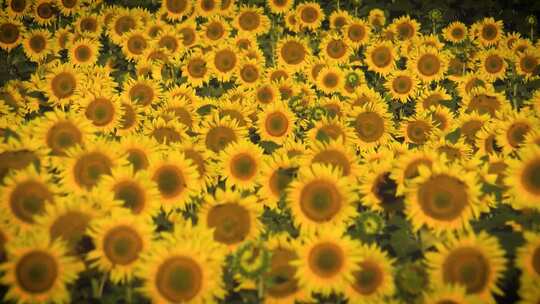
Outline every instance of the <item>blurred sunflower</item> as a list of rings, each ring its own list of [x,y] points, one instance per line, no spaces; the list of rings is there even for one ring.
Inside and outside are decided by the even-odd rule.
[[[446,27],[442,30],[443,38],[447,41],[457,44],[457,43],[461,43],[467,39],[468,35],[468,31],[467,26],[463,23],[459,21],[456,21],[451,23]]]
[[[193,7],[193,1],[189,0],[162,0],[160,11],[162,14],[166,14],[166,18],[172,21],[176,21],[188,16],[192,13]]]
[[[54,44],[54,40],[52,39],[49,31],[42,29],[35,29],[27,31],[23,41],[23,49],[26,55],[30,60],[38,63],[44,60],[49,54],[53,52],[55,48]],[[6,29],[4,26],[4,32]]]
[[[339,138],[335,140],[322,141],[314,142],[304,156],[304,161],[300,162],[300,166],[310,166],[313,164],[318,164],[327,165],[336,169],[340,172],[342,176],[346,176],[356,178],[359,174],[360,168],[358,164],[359,162],[355,152],[351,145],[344,145],[343,138]]]
[[[238,11],[234,19],[234,27],[238,30],[240,34],[245,33],[249,33],[250,35],[257,36],[267,33],[270,28],[270,22],[268,17],[264,13],[263,9],[261,8],[250,6],[238,6]]]
[[[283,14],[291,11],[292,8],[294,4],[294,0],[267,0],[266,3],[271,12],[275,14]]]
[[[519,209],[528,208],[532,208],[536,209],[540,208],[540,147],[532,145],[531,146],[522,148],[519,153],[520,159],[507,159],[508,168],[506,169],[504,183],[509,188],[506,194],[512,199],[511,203],[513,207]]]
[[[10,19],[4,16],[0,16],[0,48],[9,52],[13,49],[20,45],[25,35],[25,31],[23,27],[21,22],[16,19]],[[34,42],[35,44],[40,42]]]
[[[186,76],[188,80],[190,85],[195,88],[200,87],[205,83],[209,81],[211,72],[207,55],[206,55],[201,52],[193,52],[189,57],[185,59],[185,63],[182,67],[182,74]]]
[[[518,112],[510,111],[501,113],[500,118],[497,122],[497,132],[496,141],[502,148],[504,154],[509,154],[517,150],[523,145],[526,134],[533,130],[537,130],[540,126],[540,121],[529,111],[522,110],[524,111]]]
[[[238,141],[247,136],[247,129],[238,125],[238,122],[234,119],[227,117],[220,118],[216,113],[210,117],[202,121],[200,126],[196,127],[194,131],[200,134],[200,138],[204,142],[205,148],[214,153],[217,154],[225,149],[230,144]]]
[[[296,10],[297,20],[301,28],[313,31],[317,30],[321,26],[322,22],[325,18],[324,13],[320,6],[317,2],[305,2],[296,6]]]
[[[391,42],[387,41],[381,42],[376,42],[369,45],[365,53],[365,61],[369,70],[373,71],[381,75],[385,76],[391,73],[395,68],[395,63],[397,56],[394,46]]]
[[[465,287],[467,295],[474,295],[479,297],[483,303],[496,303],[493,294],[502,294],[501,289],[496,285],[501,278],[506,268],[505,252],[501,247],[497,238],[484,232],[477,234],[472,233],[449,238],[447,242],[436,244],[437,252],[430,252],[426,253],[426,261],[430,271],[430,278],[431,284],[459,284]]]
[[[420,28],[420,23],[414,19],[410,18],[410,16],[406,15],[393,20],[391,25],[393,29],[397,34],[397,38],[402,41],[411,40],[415,38],[419,34]]]
[[[524,236],[526,241],[525,244],[517,249],[517,254],[515,262],[516,266],[522,271],[520,278],[520,289],[525,290],[535,286],[540,279],[540,235],[536,233],[525,231]]]
[[[335,34],[331,34],[322,39],[320,46],[321,51],[319,55],[327,63],[331,65],[334,64],[342,64],[348,62],[350,56],[352,52],[352,48],[342,36]]]
[[[56,17],[58,13],[55,1],[51,0],[36,0],[33,4],[32,8],[32,12],[31,17],[32,15],[34,21],[41,26],[48,26],[56,21]]]
[[[508,65],[506,62],[508,55],[499,49],[491,49],[489,50],[485,50],[478,54],[477,58],[479,62],[479,71],[482,78],[488,81],[492,82],[499,79],[504,79],[506,76],[506,70]]]

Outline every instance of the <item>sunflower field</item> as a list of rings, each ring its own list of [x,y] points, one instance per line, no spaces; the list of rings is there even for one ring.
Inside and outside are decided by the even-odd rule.
[[[537,17],[540,5],[517,0],[503,8],[489,0],[466,2],[472,14],[462,15],[456,1],[172,0],[0,0],[0,303],[284,303],[451,304],[540,303],[540,43]]]

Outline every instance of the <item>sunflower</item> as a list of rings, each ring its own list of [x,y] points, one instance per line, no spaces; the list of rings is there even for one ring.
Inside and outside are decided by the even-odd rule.
[[[361,19],[353,18],[348,24],[344,26],[343,31],[344,39],[353,49],[357,49],[362,46],[367,44],[370,39],[371,35],[371,28],[367,22]]]
[[[297,245],[295,240],[282,233],[271,236],[266,242],[271,257],[269,269],[264,275],[265,280],[269,282],[269,286],[265,290],[265,304],[278,304],[282,303],[289,304],[293,304],[297,301],[308,301],[308,295],[301,287],[298,280],[295,276],[297,271],[297,267],[292,265],[293,261],[298,260]]]
[[[142,219],[130,213],[124,209],[113,209],[109,216],[92,221],[88,230],[88,234],[92,240],[95,248],[87,254],[86,259],[91,262],[91,266],[109,274],[111,282],[116,283],[125,283],[130,282],[133,278],[135,270],[140,263],[142,255],[150,249],[150,238],[152,234],[153,227],[150,221]]]
[[[150,173],[152,181],[156,184],[159,191],[163,209],[167,212],[176,207],[182,208],[186,206],[190,197],[196,194],[199,190],[201,185],[197,169],[191,161],[186,158],[184,154],[177,151],[164,151],[153,156],[148,171]]]
[[[449,108],[440,105],[433,107],[427,112],[431,115],[432,120],[440,133],[441,136],[446,134],[454,130],[456,123],[455,119],[454,114]]]
[[[205,83],[210,80],[210,72],[209,61],[207,56],[201,52],[194,52],[184,61],[185,63],[182,67],[182,75],[185,75],[190,85],[195,88],[200,87]]]
[[[515,62],[516,70],[518,74],[524,76],[526,80],[533,78],[537,74],[536,72],[540,63],[540,57],[533,49],[528,49],[516,56]]]
[[[433,106],[446,105],[448,101],[452,100],[452,97],[443,86],[438,85],[433,89],[428,89],[423,91],[418,97],[417,105],[421,106],[420,107],[419,111],[425,111],[429,109]]]
[[[329,117],[325,116],[320,120],[316,121],[314,126],[306,132],[307,138],[310,144],[314,144],[318,141],[335,140],[341,139],[345,145],[349,145],[355,143],[356,139],[354,131],[351,127],[347,125],[343,119],[338,117]]]
[[[57,8],[59,9],[61,14],[65,16],[70,16],[74,15],[77,11],[79,11],[82,4],[82,1],[78,0],[57,0],[56,3]]]
[[[458,116],[456,124],[460,130],[460,136],[464,139],[466,143],[472,146],[476,146],[476,141],[477,135],[486,125],[490,117],[486,114],[479,114],[475,111],[470,113],[462,113]]]
[[[65,242],[67,253],[71,255],[80,256],[86,252],[83,244],[86,230],[90,222],[95,218],[101,214],[95,210],[80,197],[71,194],[57,199],[54,204],[47,204],[43,213],[35,216],[35,225],[48,232],[51,240],[61,239]]]
[[[430,304],[443,304],[447,303],[458,304],[478,304],[482,303],[480,298],[474,295],[468,295],[464,286],[457,284],[441,284],[433,290],[429,292],[424,292],[423,297],[423,303]]]
[[[345,145],[342,138],[338,138],[337,140],[330,140],[323,142],[319,141],[313,143],[307,153],[303,162],[299,166],[310,166],[313,164],[317,164],[327,165],[336,169],[338,169],[342,176],[344,176],[356,178],[359,173],[359,169],[358,160],[355,151],[349,146]]]
[[[390,74],[395,68],[395,63],[397,56],[394,45],[388,41],[383,41],[381,42],[376,42],[369,45],[365,53],[366,55],[365,61],[369,70],[373,71],[383,76]]]
[[[492,49],[488,50],[481,51],[477,56],[479,63],[479,72],[481,77],[486,80],[492,82],[496,80],[506,78],[506,70],[508,65],[506,62],[507,56],[508,55],[499,49]]]
[[[264,74],[263,64],[254,59],[245,59],[241,60],[237,67],[237,72],[236,74],[237,80],[242,88],[248,88],[246,89],[254,88],[258,86]]]
[[[35,29],[33,30],[29,30],[26,34],[23,41],[23,49],[26,55],[31,61],[36,62],[40,62],[44,60],[54,49],[54,42],[51,38],[49,31],[42,29]]]
[[[196,16],[209,17],[211,16],[219,13],[220,8],[222,0],[195,0],[194,9],[194,15]]]
[[[264,13],[263,9],[258,7],[248,6],[243,5],[238,7],[238,11],[234,19],[234,26],[240,34],[245,33],[249,33],[250,35],[257,36],[267,33],[270,28],[270,22],[268,18]]]
[[[266,105],[274,103],[278,100],[280,99],[279,92],[275,84],[271,83],[260,83],[253,93],[254,97],[254,100],[259,104]]]
[[[414,39],[419,33],[420,27],[420,23],[414,19],[411,19],[409,15],[405,15],[393,21],[391,25],[397,34],[397,38],[401,41],[405,41]]]
[[[501,247],[496,237],[490,235],[485,232],[481,232],[478,234],[471,233],[467,235],[463,235],[457,238],[451,237],[446,243],[436,243],[437,252],[430,252],[426,253],[426,258],[427,264],[430,269],[430,281],[437,284],[459,284],[465,287],[467,295],[474,295],[479,297],[483,303],[495,303],[492,293],[502,294],[502,292],[497,286],[497,282],[501,279],[506,266],[505,252]]]
[[[43,161],[46,154],[41,147],[41,146],[37,141],[32,139],[28,136],[23,136],[18,139],[10,137],[3,142],[0,142],[0,182],[2,182],[7,175],[12,171],[24,169],[30,165],[39,164]]]
[[[162,150],[164,148],[155,139],[138,134],[132,134],[121,138],[118,146],[119,154],[124,156],[129,164],[133,167],[134,173],[141,171],[143,172],[150,167],[152,158],[152,156]]]
[[[315,31],[321,26],[322,22],[325,18],[324,12],[321,8],[319,4],[315,2],[305,2],[296,6],[296,18],[299,23],[300,29],[306,29],[311,31]]]
[[[234,75],[240,60],[234,48],[227,43],[223,43],[223,44],[219,46],[211,53],[210,66],[214,75],[218,80],[222,82],[226,82],[230,80]]]
[[[48,26],[56,21],[56,17],[58,13],[55,6],[55,1],[49,0],[36,0],[32,8],[32,12],[31,16],[32,16],[34,21],[41,26]]]
[[[501,113],[500,119],[497,122],[497,127],[498,133],[496,137],[497,142],[502,148],[504,154],[509,154],[521,147],[524,142],[525,137],[531,130],[537,130],[540,126],[539,120],[529,111],[522,110],[521,112],[510,111]]]
[[[148,49],[150,45],[150,40],[144,31],[140,30],[131,30],[124,34],[121,39],[122,52],[126,57],[129,61],[135,61],[143,58],[146,49]]]
[[[229,117],[224,117],[220,118],[218,114],[214,114],[202,121],[200,126],[196,127],[194,131],[200,134],[200,139],[204,142],[205,148],[209,150],[213,154],[217,154],[225,149],[230,144],[238,141],[247,136],[247,128],[239,126],[237,121]]]
[[[475,35],[475,40],[485,47],[493,46],[499,43],[503,37],[503,21],[499,20],[497,21],[492,17],[487,17],[472,25],[472,30]]]
[[[103,27],[102,23],[104,22],[102,16],[95,14],[91,14],[88,12],[81,12],[80,16],[74,21],[74,26],[75,32],[79,34],[84,37],[95,39],[99,37],[102,31]]]
[[[368,16],[368,21],[371,26],[375,28],[379,28],[384,26],[386,24],[386,20],[384,11],[380,9],[376,8],[370,10]]]
[[[505,95],[500,92],[496,92],[492,86],[486,87],[477,87],[471,90],[471,93],[462,101],[465,106],[466,112],[476,111],[480,114],[488,114],[492,119],[500,115],[506,111],[511,111],[509,102],[506,98]]]
[[[212,46],[218,46],[223,43],[226,42],[230,35],[231,29],[229,23],[222,17],[217,15],[215,16],[209,17],[208,21],[205,24],[202,28],[201,33],[202,31],[202,36],[205,45]]]
[[[278,42],[277,47],[275,53],[277,57],[277,61],[280,66],[286,67],[289,72],[301,71],[310,60],[311,54],[310,49],[307,44],[305,40],[298,38],[294,36],[286,36],[281,38]]]
[[[24,0],[8,0],[4,2],[6,7],[7,17],[8,17],[13,20],[15,19],[19,19],[25,16],[31,8],[32,2]]]
[[[415,230],[418,230],[425,225],[436,233],[440,234],[447,231],[455,231],[469,228],[469,221],[477,216],[482,207],[479,203],[479,196],[481,192],[475,171],[466,171],[461,167],[455,164],[445,164],[441,162],[431,163],[431,169],[424,166],[418,166],[418,176],[412,179],[409,187],[406,191],[405,201],[407,218],[410,219]]]
[[[457,90],[460,97],[465,98],[471,95],[473,89],[478,88],[488,88],[491,84],[486,83],[484,79],[477,72],[473,73],[468,71],[467,73],[463,74],[461,78],[457,82]]]
[[[394,130],[391,122],[391,118],[386,106],[383,102],[369,102],[362,106],[355,107],[353,111],[349,115],[349,122],[355,133],[357,139],[356,144],[359,149],[364,151],[387,143],[391,141]]]
[[[90,122],[77,115],[75,115],[71,112],[64,112],[59,110],[55,110],[44,113],[44,118],[39,121],[37,121],[34,128],[35,139],[39,141],[43,147],[46,147],[51,154],[56,156],[65,155],[66,150],[77,145],[82,145],[91,138],[91,136],[95,129]]]
[[[14,301],[18,303],[48,303],[52,302],[63,303],[70,302],[70,293],[67,286],[76,281],[79,273],[83,271],[86,266],[74,257],[68,255],[67,250],[64,243],[59,240],[49,241],[48,237],[42,233],[38,233],[36,237],[9,243],[7,249],[9,260],[1,265],[0,268],[2,275],[0,282],[9,288],[4,298],[7,301]]]
[[[143,119],[143,108],[136,105],[130,101],[123,100],[120,104],[122,114],[120,119],[120,123],[117,127],[116,131],[118,135],[123,136],[132,134],[136,132],[142,123]]]
[[[199,176],[200,184],[204,187],[199,191],[205,191],[209,187],[217,183],[217,172],[215,172],[216,167],[212,165],[209,160],[210,156],[208,152],[205,148],[203,143],[195,139],[191,139],[185,141],[179,145],[174,148],[184,154],[185,158],[191,161],[196,168]]]
[[[507,159],[508,167],[505,172],[506,176],[504,183],[508,188],[507,194],[512,200],[512,206],[518,209],[531,208],[539,210],[540,208],[540,149],[537,145],[532,145],[527,147],[522,148],[519,153],[520,159]]]
[[[236,95],[236,98],[234,95],[224,96],[220,99],[216,105],[216,109],[212,109],[212,113],[218,113],[220,118],[228,117],[228,118],[236,120],[236,121],[240,127],[244,127],[248,128],[253,126],[253,121],[257,118],[256,114],[257,106],[248,101],[247,96]]]
[[[387,76],[387,80],[384,85],[389,92],[392,97],[403,103],[405,103],[416,96],[419,89],[420,82],[413,72],[397,70]]]
[[[139,79],[129,79],[123,84],[124,98],[130,101],[134,104],[143,107],[148,107],[153,104],[158,102],[162,94],[162,92],[157,82],[153,80],[145,78],[141,78]]]
[[[103,92],[97,92],[97,96],[92,93],[88,94],[85,94],[86,98],[84,98],[78,106],[81,116],[85,117],[88,121],[92,123],[95,129],[105,133],[109,133],[119,126],[122,115],[121,107],[118,96],[113,93]]]
[[[296,118],[294,114],[284,102],[275,102],[269,105],[268,105],[258,114],[257,123],[258,130],[263,141],[271,141],[281,145],[287,138],[293,135]]]
[[[524,245],[517,249],[516,265],[522,272],[520,278],[520,287],[522,291],[534,287],[540,278],[540,235],[536,233],[525,231],[524,235],[526,242]]]
[[[348,177],[342,177],[342,173],[339,169],[320,164],[314,164],[310,166],[301,168],[298,174],[299,178],[291,182],[287,190],[287,195],[286,202],[292,211],[294,223],[301,228],[302,232],[310,233],[316,231],[323,231],[328,228],[334,228],[340,225],[355,213],[355,209],[352,204],[355,198],[352,192],[352,178]]]
[[[399,130],[399,134],[404,138],[406,143],[414,144],[418,145],[422,145],[427,142],[432,135],[435,129],[434,123],[429,113],[425,112],[423,113],[418,113],[412,116],[404,118],[401,123]]]
[[[295,10],[290,10],[285,13],[284,19],[285,23],[285,28],[290,31],[294,33],[296,33],[300,32],[301,28],[300,27],[300,22],[298,21],[298,17]]]
[[[393,267],[394,260],[388,257],[387,253],[383,251],[375,245],[361,245],[358,254],[360,258],[357,263],[357,270],[352,273],[353,279],[346,287],[345,294],[350,301],[357,302],[376,303],[387,297],[393,296],[395,289],[393,277],[394,272]]]
[[[104,176],[100,181],[96,188],[96,192],[111,192],[116,200],[120,201],[123,207],[130,210],[133,214],[139,217],[145,217],[150,218],[158,214],[160,205],[159,203],[160,195],[156,185],[152,180],[148,171],[144,170],[135,171],[133,166],[127,167],[119,167],[112,170],[111,175]]]
[[[223,178],[226,179],[226,186],[230,187],[234,186],[238,189],[243,190],[251,190],[256,186],[255,182],[258,178],[261,169],[263,152],[260,147],[250,142],[245,140],[241,141],[235,142],[227,146],[221,153],[219,157],[220,161],[220,169]]]
[[[59,165],[61,179],[63,186],[72,191],[82,191],[83,193],[90,190],[96,186],[101,176],[105,174],[110,174],[113,168],[124,163],[123,159],[119,159],[118,152],[111,148],[111,144],[103,139],[97,139],[91,142],[86,142],[84,148],[77,145],[66,150],[66,160]]]
[[[84,78],[77,69],[70,64],[61,64],[55,66],[49,71],[45,77],[44,88],[44,94],[48,97],[48,101],[54,105],[66,106],[72,103],[76,99],[80,98],[80,90],[83,85]]]
[[[46,172],[38,172],[34,166],[30,166],[25,169],[16,171],[4,179],[3,184],[0,188],[2,209],[6,211],[9,216],[9,223],[17,229],[20,234],[29,231],[33,226],[35,222],[34,216],[44,213],[46,205],[55,203],[58,190],[52,182],[52,176]]]
[[[189,16],[192,12],[193,4],[191,0],[166,0],[162,1],[160,10],[161,14],[166,14],[166,18],[171,21],[177,21],[185,17]]]
[[[142,256],[140,266],[136,270],[136,276],[144,280],[143,286],[138,290],[155,303],[203,303],[214,302],[218,298],[225,298],[224,284],[222,280],[222,264],[226,255],[223,250],[207,250],[209,245],[207,241],[202,241],[190,239],[186,239],[179,242],[175,242],[174,247],[163,241],[154,242],[151,249]]]
[[[425,82],[438,81],[442,79],[448,68],[448,55],[441,51],[440,51],[433,47],[426,46],[419,49],[417,53],[408,60],[407,61],[407,65],[408,69],[412,71],[417,75],[419,79]]]
[[[320,71],[317,78],[316,83],[317,87],[325,94],[331,94],[339,92],[342,88],[345,81],[344,77],[343,72],[340,68],[336,67],[323,67]]]
[[[24,28],[21,22],[15,19],[9,19],[2,16],[0,19],[0,48],[9,52],[20,44],[23,39],[24,35]]]
[[[323,60],[330,65],[337,64],[341,64],[349,61],[349,58],[352,53],[352,49],[345,39],[339,35],[335,34],[331,34],[322,39],[320,46],[321,51],[320,55]]]
[[[259,235],[261,228],[261,224],[258,219],[262,212],[262,204],[259,203],[256,196],[252,194],[243,195],[239,190],[223,190],[218,188],[213,196],[208,194],[204,199],[204,204],[200,210],[198,218],[203,226],[213,230],[213,240],[226,246],[230,252],[234,251],[239,246],[245,242],[254,239]]]
[[[333,293],[337,294],[343,292],[348,283],[354,280],[354,273],[360,270],[359,262],[361,261],[361,245],[347,236],[342,236],[341,230],[336,227],[331,229],[323,230],[318,234],[311,234],[304,237],[303,242],[297,244],[298,259],[291,262],[290,264],[297,268],[295,277],[298,281],[299,286],[305,288],[307,295],[315,292],[327,296]]]
[[[130,10],[123,8],[115,10],[117,11],[112,15],[109,26],[107,30],[107,33],[110,39],[116,44],[121,45],[124,35],[129,32],[137,29],[141,27],[140,21]]]
[[[168,117],[168,113],[164,113],[154,112],[155,118],[148,119],[143,127],[143,133],[146,135],[151,136],[161,144],[168,145],[174,143],[178,143],[184,140],[187,136],[187,127],[183,124],[179,122]]]
[[[266,206],[273,208],[278,208],[278,202],[285,197],[285,193],[286,189],[293,179],[297,168],[296,164],[282,149],[279,153],[275,152],[269,156],[264,156],[261,168],[261,175],[260,173],[257,183],[262,186],[257,193],[261,202]]]
[[[271,12],[275,14],[284,14],[291,11],[294,4],[294,0],[267,0],[266,3]]]
[[[467,26],[463,23],[458,21],[450,23],[447,27],[445,27],[442,31],[442,35],[445,40],[455,44],[461,43],[466,40],[468,35],[468,31]]]

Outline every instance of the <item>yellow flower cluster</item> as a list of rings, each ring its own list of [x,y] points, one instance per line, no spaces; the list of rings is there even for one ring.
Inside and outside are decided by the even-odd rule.
[[[339,8],[330,12],[314,1],[266,0],[264,6],[246,5],[234,0],[162,0],[157,9],[129,8],[96,0],[4,0],[0,17],[0,57],[36,66],[29,78],[8,80],[0,89],[0,282],[6,289],[4,299],[18,303],[69,302],[90,277],[98,284],[92,287],[95,299],[106,295],[112,285],[124,286],[131,301],[144,298],[156,303],[210,303],[223,301],[242,290],[256,289],[259,302],[270,303],[347,299],[352,303],[416,303],[495,303],[496,296],[504,296],[503,278],[508,268],[519,268],[519,294],[524,304],[540,302],[540,235],[537,226],[507,221],[506,227],[524,240],[510,252],[494,234],[477,225],[503,209],[537,218],[540,211],[540,90],[535,91],[540,65],[540,43],[505,30],[502,21],[487,17],[470,25],[456,21],[435,32],[422,28],[421,22],[405,15],[388,21],[383,10],[373,9],[363,18]],[[269,257],[256,277],[246,277],[233,268],[229,258],[246,244],[259,244],[246,257],[260,258],[258,250],[266,250]],[[396,231],[376,225],[402,221],[400,236],[409,238],[419,247],[414,256],[405,258],[397,253],[400,245],[387,242]],[[400,283],[402,264],[411,260],[425,265],[426,284]],[[355,234],[363,215],[374,217],[373,238]]]

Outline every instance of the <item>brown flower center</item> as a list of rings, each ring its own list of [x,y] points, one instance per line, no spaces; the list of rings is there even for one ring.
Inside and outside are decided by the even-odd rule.
[[[286,134],[289,127],[289,123],[288,119],[286,115],[280,112],[274,112],[269,114],[266,118],[265,123],[265,128],[266,132],[275,137],[280,137]]]
[[[218,126],[211,128],[208,132],[206,136],[205,143],[206,147],[215,152],[219,152],[225,148],[229,144],[236,141],[237,137],[233,129],[229,127],[223,126]]]
[[[52,17],[54,13],[54,11],[52,3],[44,2],[46,3],[41,3],[36,9],[37,14],[40,18],[44,19],[48,19]]]
[[[425,76],[432,76],[438,73],[440,73],[439,72],[441,68],[441,64],[440,60],[437,55],[431,54],[423,54],[418,61],[417,65],[417,69],[419,73]]]
[[[120,16],[116,21],[114,25],[114,28],[117,35],[121,36],[125,33],[135,29],[136,23],[136,21],[130,16]]]
[[[69,121],[59,121],[52,126],[48,131],[46,137],[47,145],[52,151],[53,155],[62,155],[66,149],[71,147],[82,142],[82,134],[78,127]]]
[[[433,176],[423,183],[420,186],[417,193],[418,197],[418,202],[424,213],[428,216],[440,221],[452,221],[460,217],[465,209],[469,205],[469,200],[467,190],[467,185],[457,178],[444,174],[439,174]]]
[[[360,24],[352,24],[348,27],[347,31],[347,35],[350,40],[354,42],[359,42],[363,41],[366,37],[367,34],[365,26],[364,26]]]
[[[155,276],[155,282],[158,292],[168,301],[178,303],[188,302],[197,296],[201,290],[203,285],[203,271],[200,265],[196,261],[189,257],[181,256],[174,256],[165,260],[159,267]]]
[[[444,283],[457,284],[461,284],[465,286],[468,293],[480,293],[486,288],[490,277],[490,264],[482,252],[473,247],[460,247],[452,250],[443,262],[443,277]]]
[[[299,290],[298,281],[295,277],[296,267],[291,265],[290,262],[297,259],[297,254],[292,250],[281,248],[277,248],[272,251],[271,257],[270,270],[264,275],[271,283],[267,290],[269,295],[273,298],[283,298],[295,293],[295,292]]]
[[[26,9],[27,5],[27,1],[25,0],[14,0],[10,1],[10,6],[13,11],[17,13],[21,13]]]
[[[127,153],[127,159],[134,169],[136,171],[147,169],[149,166],[149,162],[145,152],[136,148],[131,148],[126,151]]]
[[[412,142],[416,144],[422,144],[427,141],[427,140],[432,128],[432,126],[426,122],[418,120],[419,121],[415,121],[409,122],[406,129],[407,135],[411,141]]]
[[[216,68],[217,69],[222,73],[227,73],[232,71],[236,65],[237,61],[237,59],[236,55],[233,51],[228,49],[224,49],[224,50],[217,51],[214,58],[214,64]]]
[[[295,65],[299,64],[303,62],[307,54],[305,47],[300,43],[296,41],[286,41],[283,45],[280,51],[281,58],[289,65]]]
[[[384,278],[383,274],[384,272],[378,263],[374,261],[367,260],[360,263],[360,270],[353,273],[354,278],[354,282],[352,286],[355,291],[363,295],[371,295],[377,291],[380,288]]]
[[[326,52],[331,58],[335,59],[339,59],[343,57],[346,54],[347,46],[342,40],[333,40],[328,43],[326,48]]]
[[[185,12],[188,7],[188,1],[186,0],[165,0],[165,6],[168,12],[170,12],[174,14],[181,14]]]
[[[101,97],[99,97],[89,103],[86,109],[85,114],[88,119],[92,121],[93,124],[99,127],[105,126],[111,123],[116,115],[115,109],[113,104],[111,100]]]
[[[146,84],[142,83],[137,83],[130,88],[129,93],[130,98],[132,101],[137,103],[143,106],[147,106],[150,105],[153,100],[155,96],[154,97],[155,94],[153,88]]]
[[[77,81],[73,73],[69,72],[61,72],[54,77],[51,82],[51,88],[52,92],[57,98],[62,99],[67,98],[73,95],[77,86]]]
[[[217,21],[213,22],[212,22],[207,26],[206,31],[206,35],[208,39],[213,40],[218,40],[224,36],[225,34],[225,29],[222,23]]]
[[[503,70],[504,66],[504,61],[500,56],[495,54],[496,55],[491,55],[486,58],[484,62],[484,65],[487,72],[491,74],[495,74],[498,73]]]
[[[146,204],[145,190],[136,182],[134,181],[123,181],[114,185],[113,190],[114,194],[114,198],[123,202],[123,206],[132,210],[133,213],[138,214],[145,209]]]
[[[252,31],[256,29],[260,26],[261,20],[260,22],[260,17],[258,13],[253,11],[248,11],[240,14],[238,18],[238,22],[241,29],[247,31]]]
[[[365,112],[359,114],[356,118],[354,122],[355,123],[354,127],[357,134],[360,139],[365,142],[374,142],[380,139],[383,135],[385,131],[385,122],[383,117],[378,114],[374,112]]]
[[[137,55],[141,55],[146,48],[147,47],[147,43],[145,37],[139,34],[135,34],[130,36],[127,42],[127,47],[130,53]]]
[[[0,25],[0,42],[6,44],[12,44],[16,42],[19,38],[20,36],[20,32],[18,27],[14,24],[7,22],[6,22]]]
[[[188,62],[187,66],[187,70],[190,76],[197,78],[203,78],[206,74],[207,72],[206,61],[200,58],[193,58]]]
[[[16,185],[9,198],[9,205],[13,213],[18,219],[28,223],[34,223],[33,217],[44,212],[46,202],[52,203],[54,199],[53,195],[45,184],[38,181],[31,180],[27,180]]]
[[[506,133],[507,138],[510,145],[514,148],[518,148],[523,142],[527,133],[529,132],[531,128],[529,124],[521,122],[514,122],[508,129]]]
[[[409,94],[413,87],[413,83],[411,78],[408,76],[402,75],[393,79],[392,83],[392,87],[395,92],[401,95],[404,95]]]
[[[342,207],[342,196],[334,183],[324,180],[318,179],[308,183],[301,188],[300,203],[300,207],[305,216],[311,220],[317,222],[324,222],[329,221],[337,214],[338,214]]]
[[[247,237],[251,229],[251,216],[248,210],[244,207],[235,203],[225,203],[212,207],[207,216],[207,220],[209,228],[215,228],[214,233],[214,239],[219,242],[224,243],[229,245],[241,242]]]
[[[103,239],[103,250],[106,256],[113,265],[127,265],[131,264],[139,258],[139,255],[143,248],[143,241],[139,233],[139,232],[128,226],[117,226],[107,232]]]
[[[18,286],[27,293],[36,294],[46,293],[52,289],[59,278],[59,274],[60,268],[55,258],[48,253],[38,250],[33,250],[21,257],[15,266],[15,278]]]
[[[528,192],[533,194],[536,196],[540,196],[540,158],[536,158],[530,161],[529,161],[521,175],[521,182],[523,186]]]
[[[230,166],[231,174],[236,178],[245,181],[251,180],[256,175],[258,167],[258,163],[254,157],[247,153],[239,153],[233,157],[230,162]]]
[[[259,72],[258,68],[254,65],[248,64],[249,65],[244,65],[240,70],[240,75],[243,81],[247,82],[248,83],[252,83],[256,82],[259,78]]]
[[[496,25],[491,24],[487,24],[486,26],[485,24],[481,31],[481,35],[484,40],[489,41],[496,39],[498,35],[498,29],[496,26]]]
[[[525,55],[519,59],[519,65],[522,71],[528,74],[532,74],[536,69],[538,65],[538,61],[537,57],[530,55]]]
[[[119,128],[119,129],[123,130],[127,130],[134,126],[136,123],[136,114],[134,109],[133,106],[127,103],[122,103],[123,113],[121,119],[121,124]]]
[[[314,246],[309,253],[308,260],[308,264],[312,272],[313,272],[318,276],[324,278],[330,278],[335,276],[340,273],[344,265],[345,261],[345,254],[342,248],[335,244],[330,242],[323,242]]]
[[[351,172],[351,165],[350,161],[346,155],[342,151],[334,149],[326,149],[316,154],[312,159],[312,163],[320,163],[332,166],[336,168],[339,168],[343,176],[348,176]]]
[[[44,36],[40,34],[39,34],[32,36],[29,40],[29,45],[33,52],[38,53],[40,53],[45,50],[47,41],[46,40]]]
[[[305,6],[301,11],[300,14],[301,20],[305,23],[314,23],[320,18],[319,13],[317,9],[313,7],[309,6]]]
[[[392,60],[392,54],[389,48],[385,46],[380,46],[376,48],[375,48],[372,53],[371,55],[371,59],[375,66],[379,68],[383,68],[389,66]]]
[[[88,214],[78,211],[68,211],[56,218],[50,228],[49,232],[52,239],[60,238],[66,241],[72,253],[75,253],[80,241],[82,240],[91,218]]]
[[[178,196],[187,188],[186,181],[184,175],[181,170],[177,166],[173,165],[163,165],[155,171],[153,176],[153,180],[157,183],[158,189],[163,197],[168,198],[173,198]]]
[[[112,166],[112,161],[105,155],[100,152],[90,152],[81,156],[76,162],[73,168],[73,172],[75,179],[76,183],[81,187],[88,189],[92,188],[99,182],[99,177],[103,174],[110,174]]]

